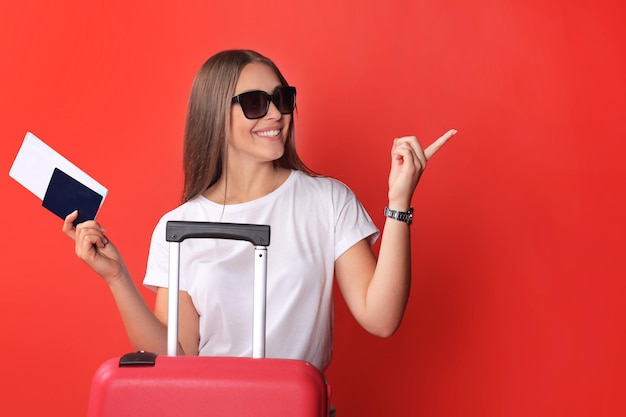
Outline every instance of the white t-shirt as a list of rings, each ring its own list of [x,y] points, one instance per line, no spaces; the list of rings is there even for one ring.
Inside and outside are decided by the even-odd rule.
[[[294,170],[283,184],[273,192],[259,199],[241,204],[225,205],[217,204],[201,196],[187,202],[163,216],[157,225],[152,238],[144,284],[152,288],[168,286],[169,243],[165,241],[165,225],[168,220],[203,221],[237,223],[268,224],[271,228],[271,240],[268,250],[266,349],[266,357],[305,360],[324,372],[332,355],[333,319],[332,292],[335,260],[354,244],[367,237],[372,244],[380,233],[352,191],[339,181],[325,177],[315,177]],[[181,243],[181,260],[180,289],[188,292],[199,315],[199,355],[216,356],[251,356],[252,344],[252,317],[253,246],[250,242],[215,239],[187,239]]]

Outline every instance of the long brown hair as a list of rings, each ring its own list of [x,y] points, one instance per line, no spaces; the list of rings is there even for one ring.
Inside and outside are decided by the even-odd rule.
[[[189,102],[185,129],[183,159],[184,165],[184,187],[182,201],[186,202],[197,196],[217,182],[223,173],[226,150],[226,128],[230,122],[230,109],[237,81],[242,70],[249,63],[260,62],[269,66],[276,74],[282,85],[287,86],[287,82],[275,64],[269,59],[254,51],[248,50],[228,50],[217,53],[207,60],[199,70],[193,82]],[[275,164],[280,167],[299,170],[313,174],[300,159],[295,150],[294,119],[292,116],[284,154]]]

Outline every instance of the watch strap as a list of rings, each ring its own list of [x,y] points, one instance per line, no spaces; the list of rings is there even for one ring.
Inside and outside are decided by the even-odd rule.
[[[413,213],[413,209],[411,206],[407,212],[397,211],[398,210],[393,210],[386,206],[384,209],[384,215],[389,218],[399,221],[404,222],[410,225],[412,222]]]

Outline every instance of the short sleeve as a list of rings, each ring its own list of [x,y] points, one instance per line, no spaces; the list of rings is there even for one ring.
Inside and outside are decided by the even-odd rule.
[[[147,263],[146,274],[144,278],[143,284],[154,291],[158,287],[168,287],[169,255],[169,249],[168,244],[165,239],[165,227],[166,221],[163,217],[154,229],[151,240]]]
[[[333,202],[335,213],[335,260],[339,258],[343,253],[355,244],[364,239],[368,239],[370,245],[374,244],[380,233],[378,229],[367,212],[354,193],[343,183],[336,181],[333,191]]]

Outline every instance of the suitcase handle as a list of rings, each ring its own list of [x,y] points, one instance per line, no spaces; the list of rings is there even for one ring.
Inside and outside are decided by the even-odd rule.
[[[166,241],[171,242],[181,242],[188,238],[215,238],[237,240],[246,240],[257,246],[269,246],[270,242],[270,226],[266,225],[226,223],[196,222],[194,221],[168,221],[166,225]]]
[[[265,356],[266,309],[267,263],[267,248],[270,242],[270,225],[223,223],[182,221],[167,221],[166,226],[166,240],[170,245],[169,261],[167,351],[168,356],[176,356],[178,348],[178,329],[180,246],[182,241],[188,238],[213,238],[248,241],[254,245],[254,270],[252,356],[257,359]]]

